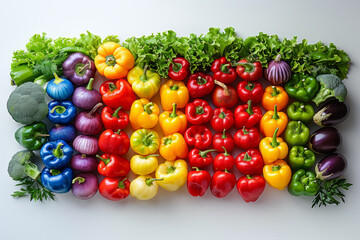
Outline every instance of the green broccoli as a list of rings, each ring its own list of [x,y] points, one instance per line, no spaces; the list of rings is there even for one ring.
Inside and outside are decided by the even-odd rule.
[[[46,116],[48,112],[48,108],[45,99],[45,92],[43,88],[39,85],[31,82],[27,82],[16,88],[11,94],[7,102],[7,108],[9,113],[15,121],[24,124],[31,124],[35,122],[42,121]]]
[[[340,101],[340,103],[344,101],[347,95],[347,91],[346,87],[338,76],[331,74],[322,74],[324,75],[320,75],[316,78],[320,83],[321,87],[319,92],[317,94],[313,99],[313,102],[317,105],[318,105],[323,102],[329,98],[334,97]]]

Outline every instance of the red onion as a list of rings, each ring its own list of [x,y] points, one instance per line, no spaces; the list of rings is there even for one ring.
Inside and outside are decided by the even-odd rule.
[[[80,153],[88,155],[94,155],[99,151],[98,140],[97,138],[89,136],[83,135],[79,135],[74,139],[73,144],[74,149]]]
[[[96,170],[97,168],[98,162],[96,158],[92,156],[88,156],[85,154],[77,154],[73,156],[70,162],[70,164],[73,170],[77,170],[83,172],[91,172]]]
[[[72,97],[72,101],[74,105],[85,110],[89,110],[91,109],[97,104],[101,102],[101,95],[97,90],[92,88],[92,83],[93,85],[94,78],[91,78],[87,86],[88,87],[80,86],[82,87],[77,87],[74,92]]]
[[[280,61],[281,56],[280,54],[276,56],[276,58],[269,63],[264,75],[266,80],[270,82],[273,85],[279,85],[287,82],[291,77],[291,69],[289,65],[284,61]]]
[[[92,173],[78,173],[75,177],[72,182],[73,183],[72,188],[72,192],[75,197],[82,200],[86,200],[91,198],[92,197],[97,193],[98,189],[98,180],[94,174]]]
[[[103,128],[103,125],[101,120],[101,116],[100,114],[96,112],[98,108],[102,106],[103,104],[101,103],[97,103],[90,112],[80,112],[75,119],[75,128],[81,133],[87,135],[96,135],[100,133]]]

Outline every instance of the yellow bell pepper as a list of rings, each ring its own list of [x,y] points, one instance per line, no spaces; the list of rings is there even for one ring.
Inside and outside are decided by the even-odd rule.
[[[176,103],[178,108],[185,108],[189,100],[189,93],[187,88],[183,82],[181,81],[169,80],[163,84],[160,89],[160,94],[161,102],[163,110],[169,111],[173,109],[173,103]]]
[[[188,147],[186,142],[183,136],[179,133],[174,133],[174,134],[166,136],[161,139],[161,144],[159,149],[160,155],[168,161],[173,161],[179,158],[187,158],[188,154]]]
[[[286,114],[283,112],[278,112],[277,109],[277,105],[274,106],[274,111],[269,111],[265,113],[261,119],[260,124],[260,130],[263,135],[267,137],[272,137],[277,127],[278,128],[279,128],[277,135],[278,136],[284,131],[288,122],[288,118]]]
[[[132,127],[135,130],[142,128],[146,128],[149,129],[155,127],[158,122],[159,111],[160,112],[159,108],[156,103],[150,102],[145,98],[140,98],[142,99],[135,100],[132,105],[130,111],[129,119]]]
[[[156,196],[156,195],[158,191],[158,185],[156,181],[163,180],[161,179],[155,179],[150,176],[139,176],[133,180],[130,184],[129,190],[131,196],[136,198],[139,200],[147,200],[151,199]]]
[[[139,155],[135,155],[131,158],[130,163],[130,167],[133,173],[140,175],[145,175],[150,174],[156,170],[158,166],[158,161],[157,157],[159,156],[158,154],[154,154],[152,155],[143,156]]]
[[[130,138],[130,145],[133,151],[141,155],[147,155],[156,153],[159,147],[160,143],[160,138],[157,132],[153,130],[149,129],[139,129],[135,131],[134,131]]]
[[[289,183],[290,182],[292,173],[290,168],[284,160],[278,160],[270,164],[263,167],[263,174],[265,179],[269,185],[277,189],[281,190],[285,188]]]
[[[178,110],[177,109],[177,104],[173,102],[173,110],[171,111],[163,111],[159,116],[159,123],[164,135],[169,135],[175,133],[177,133],[184,134],[187,127],[187,121],[186,116],[182,111]]]
[[[116,79],[123,78],[127,76],[129,70],[133,68],[135,61],[133,56],[129,50],[114,42],[106,42],[99,46],[98,51],[97,49],[98,55],[95,57],[94,61],[97,71],[108,79]]]
[[[134,92],[138,97],[143,98],[151,99],[159,90],[160,89],[161,79],[160,75],[147,69],[147,65],[143,70],[140,66],[135,66],[134,68],[130,70],[127,76],[127,79],[130,84],[131,85]]]
[[[175,191],[186,183],[188,170],[186,161],[179,159],[180,160],[172,161],[166,161],[162,164],[160,164],[156,171],[156,178],[159,179],[164,179],[158,182],[158,184],[163,188],[169,191]]]
[[[283,159],[287,156],[288,152],[288,145],[284,142],[282,138],[277,138],[277,133],[279,129],[280,128],[276,128],[275,133],[274,131],[273,137],[266,137],[261,140],[259,145],[259,149],[262,155],[265,164],[269,164],[279,159]]]

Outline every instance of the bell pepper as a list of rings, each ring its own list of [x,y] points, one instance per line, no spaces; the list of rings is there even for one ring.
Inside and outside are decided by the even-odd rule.
[[[303,169],[298,169],[293,175],[290,183],[288,187],[288,189],[289,193],[295,196],[302,196],[300,195],[308,196],[312,196],[316,195],[320,188],[320,186],[319,182],[316,177],[315,173],[311,171],[306,171]]]
[[[197,197],[202,197],[206,192],[211,182],[211,176],[208,171],[202,170],[197,169],[199,168],[194,167],[193,170],[188,173],[187,182],[187,187],[188,191],[192,196]]]
[[[264,136],[269,137],[273,136],[274,133],[276,128],[278,128],[277,136],[281,136],[280,135],[285,129],[288,122],[288,118],[286,114],[283,112],[278,112],[277,107],[277,105],[274,106],[274,111],[269,111],[265,113],[260,122],[260,131]]]
[[[261,175],[262,173],[264,164],[263,159],[260,152],[256,149],[250,149],[245,152],[240,153],[235,159],[237,168],[242,174],[247,175]]]
[[[296,171],[297,170],[301,169],[308,170],[314,165],[316,160],[314,152],[302,146],[294,146],[290,149],[289,153],[289,157],[288,162],[291,169]]]
[[[146,175],[148,176],[139,176],[133,180],[130,184],[130,194],[131,196],[136,198],[139,200],[149,200],[155,197],[158,191],[158,186],[157,181],[161,181],[163,179],[157,179],[150,177],[152,176]]]
[[[149,102],[149,100],[145,98],[140,98],[142,99],[135,100],[132,105],[130,111],[129,120],[130,118],[130,123],[133,129],[136,130],[141,128],[145,128],[149,129],[155,127],[158,122],[158,118],[160,110],[159,109],[158,105],[152,102]]]
[[[139,97],[142,98],[150,99],[159,91],[161,83],[161,79],[160,75],[155,72],[148,70],[147,64],[144,68],[144,69],[139,66],[135,66],[134,68],[130,70],[127,76],[127,79],[129,83],[132,87],[133,92]]]
[[[247,104],[241,105],[236,108],[234,113],[235,119],[235,126],[240,129],[244,127],[245,126],[246,128],[250,128],[258,124],[260,121],[262,117],[262,113],[261,108],[256,106],[252,107],[252,100],[249,100]]]
[[[262,155],[265,165],[270,164],[275,161],[281,159],[285,159],[288,153],[288,145],[284,142],[282,138],[276,137],[277,135],[278,128],[277,128],[274,133],[273,137],[266,137],[262,139],[259,145],[259,149]]]
[[[11,82],[12,87],[14,85],[19,86],[24,83],[27,82],[33,82],[37,76],[38,77],[40,74],[41,73],[37,71],[30,67],[26,64],[22,64],[17,66],[10,72]]]
[[[286,143],[290,146],[303,146],[307,145],[310,137],[310,131],[308,127],[300,121],[290,121],[287,125],[287,126],[285,130],[285,139]]]
[[[289,101],[289,97],[283,87],[279,86],[268,86],[267,88],[266,86],[264,93],[262,97],[262,106],[268,111],[273,110],[275,105],[277,105],[278,111],[280,111],[286,107]]]
[[[191,123],[195,125],[199,125],[204,123],[209,122],[213,115],[213,110],[211,106],[210,106],[208,102],[202,99],[195,99],[194,101],[187,104],[185,109],[185,113],[187,120]]]
[[[212,76],[204,73],[199,72],[197,73],[191,74],[187,83],[187,87],[190,95],[193,98],[200,98],[205,96],[210,93],[211,93],[215,86],[214,80]]]
[[[212,177],[210,188],[213,195],[218,198],[222,198],[228,195],[236,185],[236,179],[235,175],[226,170],[224,171],[216,171]]]
[[[57,124],[67,124],[69,123],[75,118],[76,114],[76,107],[69,101],[50,101],[48,105],[48,113],[47,118],[48,118],[50,122]]]
[[[219,152],[222,153],[226,151],[230,152],[233,150],[235,143],[234,145],[234,140],[230,133],[226,133],[226,131],[224,128],[223,133],[216,133],[213,137],[212,145],[214,149],[215,149]]]
[[[234,135],[234,141],[237,147],[245,149],[258,148],[260,141],[260,134],[258,129],[254,127],[250,128],[245,128],[245,125],[242,129],[237,131]]]
[[[40,156],[45,166],[46,167],[50,169],[59,169],[63,168],[68,165],[72,157],[73,151],[72,147],[62,140],[57,141],[45,143],[42,147],[40,151]]]
[[[263,96],[264,91],[261,83],[257,82],[258,81],[254,82],[242,81],[237,85],[237,94],[241,101],[245,103],[249,101],[250,99],[255,104],[260,103],[261,100]]]
[[[231,110],[221,107],[222,108],[218,108],[214,109],[214,112],[213,117],[210,121],[210,123],[213,129],[218,132],[222,132],[224,129],[227,130],[231,128],[234,124],[234,116]]]
[[[188,171],[187,169],[187,165],[186,161],[179,159],[180,160],[172,161],[166,161],[158,166],[158,167],[155,174],[157,179],[164,179],[160,181],[157,182],[160,186],[168,191],[175,191],[186,183]]]
[[[262,176],[258,175],[255,176],[247,175],[239,178],[236,186],[239,193],[245,202],[255,202],[260,196],[263,192],[265,188],[266,182],[264,178]]]
[[[120,177],[125,176],[129,173],[130,169],[130,164],[128,160],[119,156],[105,153],[101,156],[97,155],[95,156],[99,159],[99,163],[97,168],[99,173],[104,176],[109,177]]]
[[[121,106],[116,109],[115,111],[111,108],[107,106],[102,109],[101,118],[102,121],[104,125],[105,129],[111,129],[111,130],[116,132],[125,128],[126,128],[129,123],[129,115],[121,110]]]
[[[119,155],[123,155],[127,153],[129,149],[130,145],[130,141],[129,138],[125,132],[119,130],[115,132],[110,129],[109,129],[107,130],[106,130],[100,135],[99,140],[99,146],[100,150],[106,153],[110,154]]]
[[[126,177],[114,178],[106,177],[100,182],[99,187],[99,193],[105,198],[112,201],[118,201],[126,198],[129,196],[129,192],[130,182]]]
[[[35,123],[30,125],[24,126],[18,129],[15,133],[15,138],[18,143],[22,146],[29,150],[39,150],[48,140],[49,135],[45,124],[41,122],[37,123]]]
[[[319,85],[320,85],[316,78],[311,76],[298,74],[293,74],[290,80],[290,81],[285,84],[285,90],[290,97],[297,100],[304,102],[308,102],[314,98],[320,87]]]
[[[187,157],[188,153],[188,147],[185,141],[183,136],[179,133],[175,133],[170,135],[169,135],[161,139],[161,144],[159,148],[159,152],[162,157],[168,161],[173,161],[180,158],[184,159]]]
[[[132,171],[136,174],[141,175],[146,175],[150,174],[156,170],[158,166],[158,161],[157,157],[160,156],[157,154],[153,154],[151,155],[143,156],[139,155],[135,155],[131,158],[130,163],[130,167]]]
[[[201,150],[205,149],[211,145],[212,141],[212,134],[210,130],[204,126],[202,125],[196,125],[192,126],[186,130],[184,136],[185,140],[188,145]]]
[[[269,185],[279,190],[281,190],[285,188],[289,183],[291,179],[291,170],[284,160],[277,160],[274,162],[264,166],[263,170],[263,174],[266,181]]]
[[[215,79],[226,84],[231,83],[235,80],[237,76],[236,73],[235,69],[232,68],[230,63],[227,61],[225,57],[221,57],[221,58],[214,60],[211,66],[211,70],[213,73],[213,75],[214,79]]]
[[[168,80],[168,81],[161,85],[160,92],[160,97],[163,111],[164,110],[169,111],[173,109],[173,103],[176,103],[178,108],[185,108],[189,100],[189,92],[187,88],[184,83],[180,81]]]
[[[310,122],[313,118],[314,114],[315,114],[314,109],[311,105],[302,103],[297,101],[296,101],[289,105],[289,106],[287,109],[287,113],[289,118],[292,120],[301,121],[305,123],[306,123]]]
[[[65,193],[70,191],[72,185],[73,173],[72,169],[68,167],[65,168],[61,170],[55,169],[50,169],[46,167],[42,170],[41,177],[41,184],[50,191],[56,193]]]
[[[195,148],[189,152],[188,157],[190,167],[196,167],[201,169],[205,168],[209,166],[213,163],[213,159],[214,160],[212,155],[211,152],[216,151],[215,149],[211,149],[203,151]]]
[[[173,110],[171,111],[163,111],[159,116],[159,123],[164,135],[169,135],[177,132],[183,135],[185,131],[187,126],[187,121],[186,116],[182,111],[178,110],[177,111],[177,107],[176,103],[173,103]]]
[[[190,64],[185,58],[179,57],[173,58],[169,66],[169,70],[168,74],[169,78],[170,78],[177,81],[181,81],[185,79],[189,73]]]
[[[107,105],[115,109],[119,108],[121,105],[123,110],[130,110],[132,104],[136,99],[136,97],[131,87],[126,80],[120,79],[119,80],[115,80],[107,81],[102,84],[99,89],[100,93],[102,96],[102,101]]]
[[[128,71],[134,67],[135,60],[133,56],[129,50],[114,42],[106,42],[99,46],[97,51],[98,55],[95,57],[94,61],[97,71],[108,79],[117,79],[127,77]]]
[[[235,164],[235,160],[233,156],[227,152],[225,147],[223,147],[224,151],[224,153],[219,153],[214,159],[213,164],[213,168],[214,172],[219,171],[231,170],[234,166]]]
[[[130,140],[130,144],[133,151],[139,154],[143,155],[147,155],[156,153],[159,147],[160,143],[160,138],[157,132],[153,130],[147,129],[139,129],[132,133]]]
[[[244,80],[249,81],[254,81],[258,80],[262,77],[263,73],[263,71],[262,66],[260,62],[256,62],[250,63],[245,59],[243,59],[234,65],[238,66],[236,68],[236,72],[238,76]]]

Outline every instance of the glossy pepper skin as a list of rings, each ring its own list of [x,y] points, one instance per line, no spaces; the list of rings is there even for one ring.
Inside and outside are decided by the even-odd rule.
[[[122,129],[126,128],[129,123],[129,115],[121,110],[121,106],[116,109],[115,111],[111,108],[107,106],[102,109],[101,118],[102,121],[104,125],[105,129],[110,129],[115,132]]]
[[[123,177],[119,178],[114,178],[106,177],[100,182],[99,187],[99,193],[105,198],[112,201],[118,201],[124,199],[128,197],[130,192],[129,193],[130,182],[127,178]]]
[[[175,133],[185,134],[184,133],[187,127],[187,121],[186,116],[182,111],[178,110],[177,111],[177,106],[174,102],[173,105],[173,110],[171,111],[163,111],[159,116],[159,123],[164,135],[169,135]]]
[[[274,162],[264,166],[263,170],[263,174],[265,179],[269,185],[279,190],[281,190],[285,188],[289,183],[291,179],[291,170],[284,160],[277,160]]]
[[[208,104],[208,102],[202,99],[196,99],[192,102],[187,104],[185,110],[185,114],[188,121],[189,122],[195,125],[199,125],[204,123],[209,122],[213,115],[213,111],[212,107]]]
[[[250,176],[252,175],[247,175],[239,178],[236,186],[239,193],[245,202],[255,202],[260,196],[263,193],[266,183],[265,179],[260,175]]]
[[[311,105],[302,103],[298,101],[296,101],[294,102],[288,106],[287,111],[288,116],[291,120],[300,121],[307,123],[311,121],[312,120],[315,113],[314,109]]]
[[[285,84],[285,90],[291,98],[304,102],[308,102],[314,98],[319,89],[319,82],[314,77],[307,75],[293,74],[289,82]]]
[[[158,186],[157,181],[161,181],[163,179],[157,179],[150,177],[152,176],[146,175],[148,176],[139,176],[133,180],[130,184],[130,194],[131,196],[136,198],[139,200],[149,200],[155,197],[158,191]]]
[[[187,187],[189,194],[195,197],[202,197],[206,192],[211,182],[211,177],[210,173],[204,170],[199,170],[198,168],[194,168],[194,170],[193,170],[188,173],[187,182]]]
[[[129,120],[130,118],[130,123],[133,129],[136,130],[141,128],[145,128],[149,129],[155,127],[158,122],[159,114],[160,111],[158,105],[152,102],[145,98],[140,98],[142,99],[135,100],[132,105],[130,111]]]
[[[214,159],[213,164],[213,168],[214,172],[219,171],[231,170],[235,164],[235,160],[233,156],[227,152],[225,148],[224,149],[224,153],[219,153]]]
[[[285,139],[286,143],[290,146],[303,146],[307,145],[310,137],[310,131],[308,127],[300,121],[290,121],[287,125],[287,126],[285,130]]]
[[[207,94],[211,93],[215,86],[214,80],[212,76],[204,73],[198,72],[191,75],[190,75],[189,79],[187,83],[187,87],[190,95],[193,98],[200,98],[207,95]]]
[[[247,104],[241,105],[236,108],[234,113],[235,119],[235,126],[240,129],[244,127],[245,126],[246,128],[250,128],[260,123],[260,121],[262,117],[262,113],[261,108],[256,106],[252,106],[252,102],[250,99]]]
[[[273,136],[274,133],[276,128],[278,128],[277,136],[280,136],[281,134],[285,129],[288,122],[288,118],[286,114],[282,112],[278,112],[276,104],[273,111],[269,111],[265,113],[260,122],[260,131],[264,136],[269,137]]]
[[[140,66],[136,66],[130,70],[127,76],[127,79],[132,88],[132,89],[137,96],[141,98],[151,99],[155,94],[159,91],[161,83],[161,79],[160,75],[155,72],[150,71],[146,65],[143,70]]]
[[[220,198],[226,197],[232,190],[235,187],[236,183],[236,179],[235,175],[226,170],[224,171],[216,171],[212,177],[211,184],[210,186],[211,192],[215,197]]]
[[[49,142],[43,145],[40,151],[40,156],[45,166],[46,167],[50,169],[59,169],[63,168],[68,165],[72,157],[73,151],[72,147],[62,140],[57,140],[59,141]]]
[[[258,129],[254,127],[250,128],[245,128],[245,125],[242,129],[237,131],[234,135],[234,141],[237,147],[244,149],[249,149],[256,148],[259,146],[260,140],[260,134]]]
[[[169,80],[160,86],[160,97],[161,101],[162,109],[166,111],[169,111],[173,109],[173,103],[176,103],[178,108],[185,108],[189,100],[189,92],[187,88],[184,83],[180,81]]]
[[[279,159],[285,159],[288,153],[288,145],[284,142],[282,138],[277,137],[276,138],[278,129],[276,129],[274,133],[273,137],[266,137],[261,140],[259,145],[259,149],[263,158],[264,162],[265,165],[270,164]]]
[[[168,191],[175,191],[186,183],[188,171],[187,169],[187,165],[186,161],[179,159],[180,160],[172,161],[166,161],[162,164],[160,164],[155,173],[157,179],[164,179],[160,181],[157,183],[163,188]]]
[[[260,102],[263,96],[264,90],[261,83],[257,82],[258,81],[254,82],[242,81],[237,85],[237,93],[241,101],[245,103],[249,101],[250,100],[252,100],[252,103],[256,104]]]
[[[241,59],[236,65],[236,72],[238,76],[244,80],[249,81],[254,81],[258,80],[262,77],[263,73],[263,71],[262,66],[260,62],[256,62],[250,63],[245,59]]]
[[[68,167],[65,168],[61,170],[54,169],[50,169],[46,167],[42,170],[41,177],[41,181],[42,185],[50,191],[56,193],[65,193],[70,191],[72,185],[73,173],[72,169]]]
[[[153,130],[147,129],[139,129],[132,133],[130,140],[130,144],[133,151],[141,155],[147,155],[156,153],[159,147],[160,143],[160,138],[157,132]]]
[[[159,152],[162,157],[168,161],[173,161],[180,158],[184,159],[187,157],[188,153],[188,147],[184,138],[180,133],[176,133],[172,134],[162,138],[160,142],[161,142],[161,144],[159,148]]]
[[[214,60],[214,61],[211,66],[211,70],[214,74],[213,75],[214,79],[215,79],[226,84],[231,83],[234,81],[235,81],[236,77],[237,77],[235,69],[232,68],[230,63],[227,61],[225,57],[221,57],[221,58]]]
[[[75,118],[76,114],[76,107],[69,101],[50,101],[48,105],[48,112],[49,110],[47,117],[48,118],[50,122],[57,124],[67,124],[69,123]]]
[[[222,108],[218,108],[214,109],[214,113],[212,118],[210,121],[210,123],[213,129],[218,132],[222,132],[224,129],[227,130],[231,128],[234,124],[234,116],[231,110],[221,107]]]
[[[218,152],[222,153],[226,151],[231,152],[233,149],[235,145],[234,140],[230,133],[226,133],[226,131],[224,128],[223,133],[218,133],[214,134],[212,144],[213,148],[217,150]]]
[[[130,110],[132,104],[136,99],[136,97],[131,87],[127,81],[123,79],[119,79],[117,80],[110,80],[105,82],[101,85],[99,89],[100,93],[102,96],[102,100],[104,104],[112,108],[116,109],[120,107],[121,105],[123,110]]]
[[[98,168],[97,168],[99,173],[104,176],[109,177],[120,177],[125,176],[129,173],[130,169],[130,164],[128,160],[119,156],[105,153],[101,156],[97,155],[96,156],[99,160]]]
[[[41,122],[40,122],[24,126],[18,129],[15,133],[15,138],[18,143],[22,146],[29,150],[39,150],[48,140],[49,135],[45,124]]]
[[[143,156],[139,155],[135,155],[131,158],[130,163],[130,167],[132,171],[136,174],[141,175],[147,175],[152,173],[157,169],[158,165],[158,161],[157,157],[160,156],[157,154],[153,154],[151,155]]]
[[[189,72],[190,64],[185,58],[179,57],[175,57],[177,58],[172,59],[171,63],[170,63],[168,75],[169,77],[170,78],[177,81],[181,81],[185,79],[188,76]]]
[[[310,171],[305,171],[304,169],[300,169],[294,173],[292,177],[291,181],[288,187],[288,189],[289,193],[295,196],[302,196],[300,195],[308,196],[312,196],[316,195],[320,188],[320,185],[318,181],[314,172]]]
[[[314,152],[302,146],[294,146],[290,149],[289,154],[289,156],[288,163],[292,170],[297,170],[301,169],[308,170],[314,165],[316,160]]]
[[[129,138],[125,132],[119,130],[115,132],[109,129],[107,130],[106,130],[100,135],[99,140],[99,146],[100,150],[106,153],[117,155],[123,155],[127,153],[129,149],[130,145],[130,141]]]
[[[267,88],[266,86],[262,99],[262,106],[268,111],[273,110],[275,105],[277,105],[278,112],[279,111],[280,111],[286,107],[289,101],[289,97],[283,87],[279,86],[268,86]]]
[[[212,134],[210,130],[206,127],[202,125],[196,125],[192,126],[186,130],[184,136],[185,140],[188,145],[201,150],[205,149],[211,145],[212,141]]]
[[[188,155],[189,164],[191,168],[195,167],[201,169],[205,168],[211,165],[212,164],[214,159],[211,153],[212,152],[217,150],[213,149],[202,151],[198,149],[195,148],[191,150]]]
[[[261,175],[263,171],[264,162],[260,152],[256,149],[250,149],[245,152],[240,153],[235,159],[237,168],[242,174],[247,175]]]

